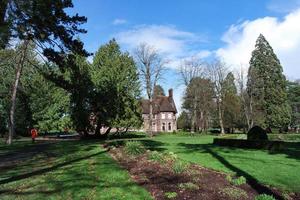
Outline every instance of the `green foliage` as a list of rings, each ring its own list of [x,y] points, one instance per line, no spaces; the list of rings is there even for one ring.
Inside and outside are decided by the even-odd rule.
[[[274,200],[276,199],[272,196],[265,194],[261,194],[257,196],[256,195],[255,200]]]
[[[72,126],[69,107],[70,103],[70,97],[68,93],[64,90],[56,86],[52,82],[45,80],[40,74],[36,73],[32,76],[30,84],[30,107],[32,111],[32,115],[33,119],[37,124],[40,132],[59,131],[63,131],[65,127],[69,129],[73,127]]]
[[[251,114],[251,118],[255,125],[261,126],[265,128],[270,127],[286,127],[290,123],[291,117],[291,112],[290,107],[287,100],[286,81],[281,64],[274,52],[272,48],[266,40],[263,35],[260,35],[256,42],[255,49],[252,53],[248,74],[248,78],[247,87],[248,94],[251,100],[251,104],[253,111]]]
[[[179,116],[177,120],[177,128],[185,131],[189,130],[191,127],[191,120],[189,115],[186,111],[182,111]]]
[[[96,116],[98,122],[107,126],[112,126],[118,128],[140,127],[142,123],[139,103],[140,87],[137,70],[133,59],[126,51],[125,53],[121,52],[120,48],[116,41],[113,39],[108,44],[101,46],[96,53],[90,70],[91,72],[91,78],[94,85],[94,90],[95,94],[94,101],[95,101],[94,105],[95,113],[100,113]]]
[[[127,154],[132,155],[138,155],[144,153],[146,150],[144,146],[141,142],[137,141],[129,141],[127,142],[126,143],[124,149]]]
[[[172,171],[176,174],[180,174],[184,172],[188,167],[188,164],[185,162],[177,159],[177,160],[174,161],[172,165]]]
[[[29,0],[25,1],[21,0],[6,0],[1,1],[0,12],[1,13],[0,20],[1,27],[0,32],[0,48],[5,48],[10,40],[24,40],[29,39],[38,42],[43,51],[43,55],[51,61],[62,66],[64,62],[63,55],[67,52],[71,52],[86,56],[89,54],[83,49],[83,43],[76,39],[74,39],[74,36],[79,33],[86,33],[85,29],[80,29],[79,25],[86,22],[86,18],[78,15],[70,16],[67,14],[66,9],[73,7],[72,0],[59,0],[55,1],[49,0]]]
[[[179,188],[187,190],[198,190],[199,188],[199,186],[191,182],[186,182],[188,183],[181,183],[179,184]]]
[[[16,100],[15,123],[15,130],[17,134],[22,135],[28,135],[28,129],[32,126],[34,122],[32,116],[32,111],[30,106],[31,102],[30,99],[31,93],[30,86],[31,86],[30,82],[31,80],[37,72],[31,68],[31,63],[38,64],[37,60],[33,52],[34,44],[30,43],[25,54],[26,60],[23,66],[23,75],[20,79],[19,87],[18,87]],[[0,68],[1,81],[0,84],[0,105],[1,117],[3,121],[2,131],[5,131],[8,126],[9,114],[11,107],[11,99],[12,85],[15,79],[15,75],[16,63],[15,59],[19,59],[20,50],[23,46],[22,47],[23,43],[19,43],[14,49],[6,50],[0,50],[0,65],[2,65]]]
[[[225,196],[230,198],[231,199],[237,200],[242,199],[246,199],[248,197],[247,193],[243,190],[239,188],[229,187],[228,187],[221,189],[221,191],[219,192]]]
[[[288,101],[291,107],[292,111],[291,127],[298,128],[296,127],[300,128],[300,83],[298,82],[288,82],[288,90],[287,88],[288,94]]]
[[[192,129],[199,130],[205,130],[209,128],[208,125],[210,118],[211,113],[213,109],[214,102],[213,101],[214,94],[213,85],[211,81],[211,80],[198,77],[192,79],[187,87],[184,97],[184,101],[182,107],[189,113],[187,114],[191,117],[185,116],[181,116],[185,118],[184,123],[188,123],[189,120],[191,122],[190,126]],[[202,120],[197,120],[195,119],[199,119],[202,114]]]
[[[237,178],[233,178],[229,175],[225,177],[227,178],[226,179],[231,183],[234,185],[239,186],[245,184],[246,184],[246,178],[242,176],[241,176]]]
[[[164,160],[169,161],[175,161],[179,158],[178,157],[174,152],[166,152],[162,155],[164,156]]]
[[[166,192],[165,195],[166,198],[171,199],[176,198],[177,197],[177,193],[175,192]]]
[[[222,90],[223,100],[222,105],[223,109],[223,119],[224,127],[230,129],[237,127],[240,119],[241,113],[241,104],[239,96],[237,94],[237,89],[235,85],[235,80],[234,76],[232,72],[231,72],[229,73],[228,73],[222,85]]]
[[[154,161],[162,163],[164,161],[164,157],[163,154],[160,153],[156,151],[151,151],[149,154],[149,159]]]

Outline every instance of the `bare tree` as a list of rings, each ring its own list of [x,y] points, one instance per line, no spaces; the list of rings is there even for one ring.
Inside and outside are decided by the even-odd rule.
[[[162,77],[163,71],[165,67],[166,61],[162,59],[162,58],[159,54],[158,50],[151,46],[145,43],[141,43],[136,49],[134,53],[135,55],[135,59],[138,66],[140,78],[141,78],[143,85],[146,91],[147,96],[149,100],[149,133],[152,138],[153,135],[152,127],[153,111],[153,94],[154,88]]]
[[[200,78],[204,77],[205,73],[205,63],[200,59],[194,56],[195,57],[193,57],[186,59],[183,60],[180,66],[179,72],[181,76],[183,82],[185,86],[188,86],[192,79],[196,77],[200,77]]]
[[[227,74],[228,69],[225,63],[219,60],[216,60],[208,64],[208,68],[209,76],[214,86],[216,103],[217,105],[218,117],[220,129],[221,134],[224,134],[224,122],[223,118],[224,108],[223,103],[224,93],[223,84]]]
[[[204,63],[203,61],[196,57],[191,57],[191,58],[183,60],[180,66],[179,72],[181,76],[183,82],[186,87],[188,87],[192,80],[196,78],[203,78],[205,70]],[[196,95],[197,91],[197,88],[193,87],[193,90],[188,92],[193,93],[188,95],[193,97],[194,98],[189,101],[192,102],[191,117],[191,132],[195,132],[195,127],[197,119],[197,105],[198,101],[197,99],[198,95]]]

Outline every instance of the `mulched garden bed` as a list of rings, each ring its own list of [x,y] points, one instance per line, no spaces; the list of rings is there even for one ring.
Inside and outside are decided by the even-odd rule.
[[[228,180],[228,176],[227,174],[207,169],[195,164],[190,164],[182,173],[175,173],[173,168],[174,162],[173,160],[165,160],[161,162],[148,159],[151,153],[148,149],[145,153],[135,156],[128,155],[124,150],[124,147],[109,147],[109,153],[118,163],[128,171],[134,181],[148,190],[155,199],[160,200],[168,199],[189,200],[218,200],[222,199],[233,200],[243,200],[254,199],[259,193],[248,184],[235,185]],[[288,197],[291,199],[299,199],[299,194],[293,194]],[[275,195],[281,196],[280,192],[275,189],[271,189]]]

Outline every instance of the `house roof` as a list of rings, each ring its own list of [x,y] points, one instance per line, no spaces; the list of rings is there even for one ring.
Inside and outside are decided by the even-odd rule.
[[[153,114],[156,114],[160,112],[170,112],[177,113],[177,109],[176,108],[175,103],[172,96],[162,96],[158,95],[160,96],[155,97],[155,99],[153,99]],[[142,100],[141,102],[142,110],[143,114],[149,114],[149,100]]]

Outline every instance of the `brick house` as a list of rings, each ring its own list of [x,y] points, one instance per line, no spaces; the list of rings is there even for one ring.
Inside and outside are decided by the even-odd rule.
[[[173,91],[171,88],[169,91],[169,95],[167,96],[163,96],[159,95],[153,99],[153,110],[152,127],[152,131],[155,132],[172,132],[177,130],[177,122],[176,115],[177,111],[174,100],[173,99]],[[142,106],[143,128],[144,132],[145,131],[149,130],[149,100],[142,100],[141,104]]]

